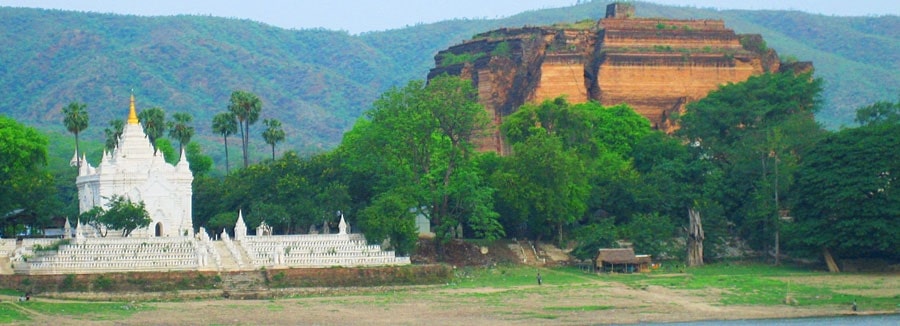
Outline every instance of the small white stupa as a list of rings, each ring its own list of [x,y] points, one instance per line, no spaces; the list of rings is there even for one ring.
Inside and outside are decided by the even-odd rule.
[[[79,209],[82,214],[95,206],[106,208],[106,204],[113,195],[125,196],[133,202],[143,201],[152,221],[149,227],[132,231],[132,237],[167,237],[193,235],[192,214],[192,183],[193,177],[183,152],[180,161],[174,166],[165,162],[162,152],[154,153],[153,147],[145,134],[136,114],[134,97],[132,93],[128,118],[115,150],[109,153],[105,152],[99,165],[95,168],[83,159],[81,164],[76,182],[79,194]],[[110,232],[113,237],[115,232]]]

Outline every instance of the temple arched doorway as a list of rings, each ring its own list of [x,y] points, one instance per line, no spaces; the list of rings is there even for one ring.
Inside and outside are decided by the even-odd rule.
[[[161,237],[163,234],[163,226],[161,222],[157,222],[155,228],[155,236],[157,237]]]

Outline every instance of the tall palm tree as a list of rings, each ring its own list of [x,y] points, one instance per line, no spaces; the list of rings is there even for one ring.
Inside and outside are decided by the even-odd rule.
[[[229,112],[222,112],[214,116],[212,123],[212,131],[223,136],[225,145],[226,167],[226,174],[230,174],[227,138],[228,136],[236,133],[238,128],[236,119],[233,113]]]
[[[77,165],[80,169],[81,163],[81,158],[79,144],[79,139],[78,137],[79,133],[87,128],[89,123],[89,119],[85,103],[72,102],[62,109],[63,115],[64,117],[63,122],[67,130],[75,135],[75,152]]]
[[[156,107],[141,111],[138,115],[139,120],[144,130],[145,134],[149,139],[154,149],[154,156],[157,152],[156,140],[164,135],[166,129],[165,120],[165,112],[160,108]]]
[[[189,113],[179,112],[173,114],[173,120],[168,122],[169,133],[169,137],[179,141],[179,156],[183,151],[184,145],[190,142],[190,140],[195,132],[194,127],[189,125],[192,121],[192,117]]]
[[[265,119],[264,124],[267,128],[262,134],[263,138],[266,143],[271,145],[272,149],[272,156],[273,162],[275,159],[275,147],[276,143],[283,141],[285,138],[285,133],[283,129],[280,121],[275,119]]]
[[[106,141],[105,146],[108,151],[113,151],[117,147],[119,139],[123,133],[124,127],[125,122],[120,119],[116,119],[109,121],[109,127],[104,129],[104,133],[106,136]]]
[[[228,107],[229,111],[233,113],[237,119],[241,131],[243,155],[244,167],[246,168],[249,164],[248,150],[249,138],[249,126],[258,120],[262,103],[258,96],[249,92],[237,90],[232,92],[230,99],[230,103]]]

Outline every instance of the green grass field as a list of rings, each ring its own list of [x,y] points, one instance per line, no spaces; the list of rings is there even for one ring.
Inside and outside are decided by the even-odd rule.
[[[792,299],[791,305],[814,307],[848,307],[854,300],[863,310],[894,311],[900,307],[899,281],[896,274],[833,274],[788,266],[775,266],[756,264],[721,263],[695,268],[686,268],[683,273],[656,272],[643,274],[590,274],[573,267],[541,268],[522,266],[502,266],[491,268],[459,268],[455,270],[453,279],[445,285],[422,287],[400,287],[385,291],[363,290],[346,295],[325,295],[317,303],[339,307],[350,304],[357,304],[386,310],[398,304],[413,302],[427,302],[436,309],[455,310],[461,302],[483,307],[488,311],[498,311],[516,320],[553,320],[574,314],[619,309],[616,295],[599,289],[624,286],[634,289],[644,289],[655,286],[681,291],[691,296],[711,296],[712,303],[722,305],[784,305],[786,297]],[[50,317],[77,320],[127,320],[129,316],[142,311],[155,310],[164,302],[101,302],[50,300],[36,297],[28,302],[3,301],[0,305],[0,323],[34,322],[38,318]],[[285,313],[298,305],[310,304],[288,297],[263,301],[260,307],[269,313]],[[533,310],[522,311],[509,308],[522,303],[524,297],[545,302]],[[254,309],[253,306],[236,304],[222,306],[229,310]],[[571,292],[580,295],[581,301],[565,300]],[[537,286],[537,272],[542,274],[543,286]],[[0,291],[7,296],[19,295],[12,291]]]
[[[610,279],[625,283],[633,287],[643,287],[649,285],[655,285],[675,289],[691,290],[718,289],[723,293],[720,303],[727,305],[784,305],[786,298],[794,298],[791,304],[803,306],[842,305],[848,306],[853,302],[873,310],[886,310],[895,309],[900,299],[898,295],[883,296],[877,295],[855,295],[840,292],[847,291],[877,289],[884,284],[884,279],[897,276],[886,275],[882,278],[875,275],[871,283],[822,282],[804,281],[811,278],[822,279],[854,278],[853,276],[870,278],[874,275],[860,274],[832,274],[825,272],[807,270],[791,266],[775,266],[759,264],[733,264],[723,263],[688,269],[682,274],[662,275],[658,274],[624,275],[614,276]]]

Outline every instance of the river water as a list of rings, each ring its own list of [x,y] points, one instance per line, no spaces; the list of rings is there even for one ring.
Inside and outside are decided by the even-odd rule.
[[[846,316],[832,317],[818,317],[804,318],[782,319],[759,319],[737,320],[722,320],[672,323],[653,323],[644,325],[664,325],[668,326],[672,325],[703,326],[719,325],[734,326],[767,325],[773,326],[777,325],[800,326],[823,326],[856,325],[871,326],[880,325],[900,325],[900,314],[893,314],[889,315]]]

